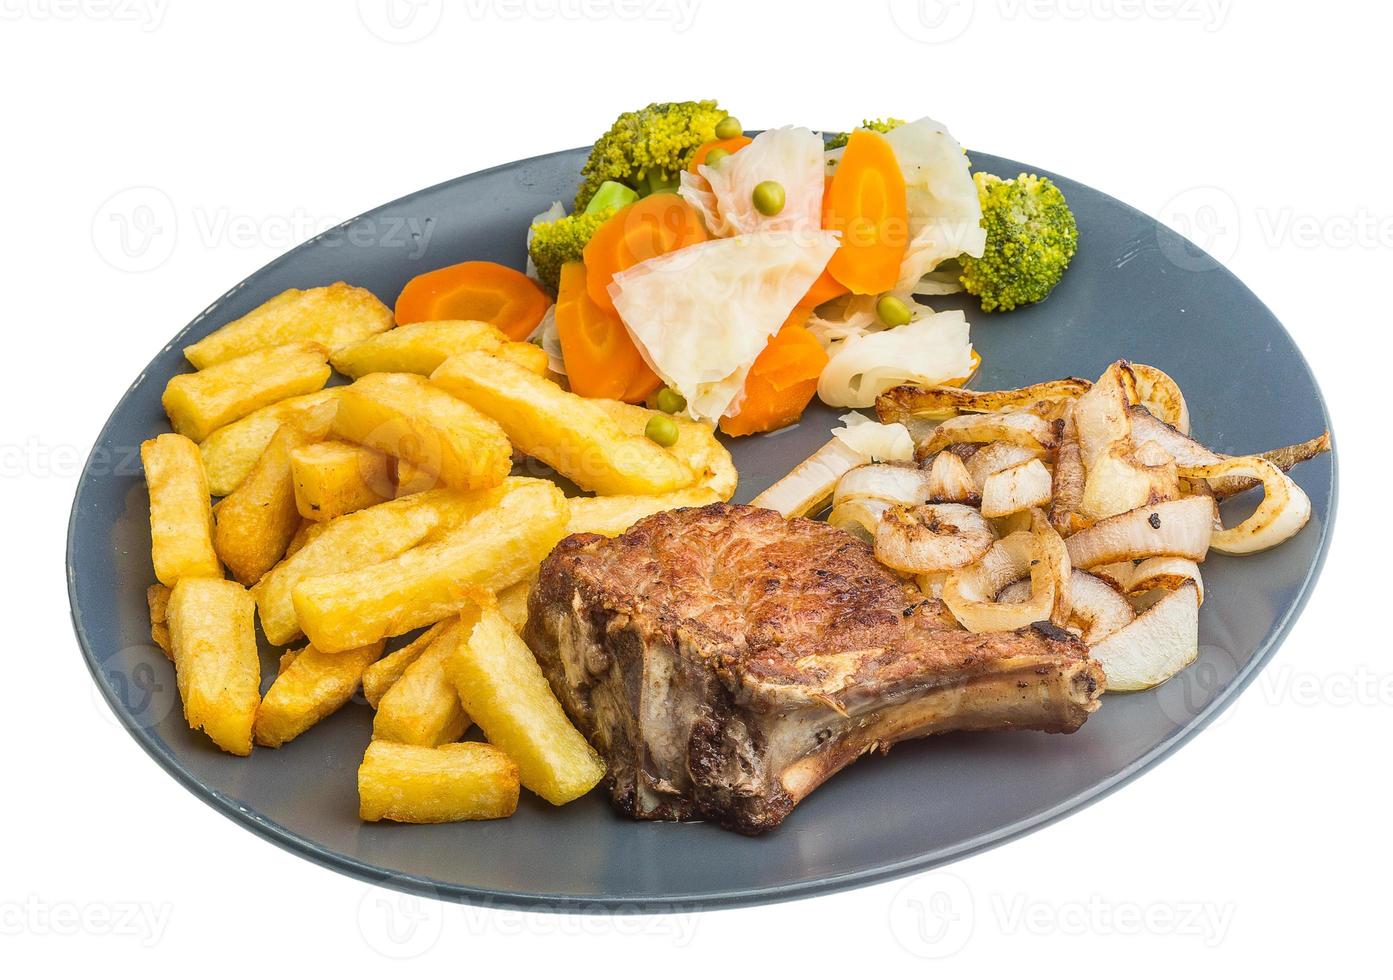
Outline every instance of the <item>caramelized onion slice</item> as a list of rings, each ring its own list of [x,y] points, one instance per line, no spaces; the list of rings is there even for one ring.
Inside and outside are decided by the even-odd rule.
[[[1129,438],[1132,432],[1128,408],[1137,401],[1135,379],[1125,361],[1118,361],[1111,364],[1094,386],[1077,400],[1074,406],[1073,418],[1077,431],[1081,458],[1085,469],[1091,469],[1097,459],[1114,446]]]
[[[968,630],[976,632],[1019,629],[1039,621],[1050,620],[1061,626],[1066,623],[1069,610],[1068,587],[1071,569],[1066,548],[1041,511],[1034,510],[1029,532],[1017,532],[1001,540],[976,562],[949,575],[942,587],[942,600],[960,623]],[[1029,597],[1020,602],[998,602],[995,598],[1008,584],[1028,574],[1031,585]]]
[[[976,504],[981,501],[977,486],[966,464],[954,452],[944,451],[934,456],[928,471],[928,487],[929,501],[937,503],[951,502],[969,504]]]
[[[1049,506],[1051,499],[1052,481],[1050,472],[1040,460],[1033,458],[993,473],[987,477],[982,487],[981,515],[988,518],[1002,517],[1031,509]]]
[[[953,444],[1003,442],[1024,447],[1041,454],[1058,444],[1058,431],[1053,423],[1031,412],[1014,411],[1009,412],[962,415],[946,420],[934,429],[928,440],[919,447],[915,457],[924,460]]]
[[[1028,407],[1040,402],[1070,400],[1089,390],[1090,382],[1077,378],[1066,378],[1029,385],[1015,389],[995,391],[975,391],[949,386],[900,386],[884,392],[876,399],[876,411],[882,422],[907,422],[911,420],[927,420],[940,421],[966,413],[997,412]]]
[[[1130,623],[1090,647],[1090,653],[1104,668],[1108,691],[1137,691],[1156,686],[1192,663],[1198,655],[1198,587],[1191,581],[1165,596]]]
[[[1303,528],[1311,516],[1310,498],[1274,464],[1258,456],[1229,458],[1215,465],[1180,468],[1180,474],[1188,479],[1212,480],[1239,477],[1259,480],[1263,488],[1263,500],[1251,516],[1234,527],[1215,531],[1210,545],[1216,550],[1228,554],[1249,554],[1268,549],[1290,538]]]
[[[1131,567],[1131,571],[1123,591],[1130,596],[1139,596],[1157,589],[1173,592],[1187,581],[1191,581],[1196,585],[1199,604],[1204,602],[1204,585],[1198,565],[1190,559],[1161,556],[1147,559]]]
[[[929,473],[914,466],[874,463],[854,467],[846,472],[838,481],[834,494],[834,505],[853,498],[862,497],[886,501],[892,503],[915,504],[926,502],[929,498]]]
[[[1183,434],[1188,434],[1190,430],[1190,419],[1187,405],[1182,391],[1173,379],[1161,369],[1145,364],[1131,363],[1130,368],[1136,384],[1136,390],[1140,405],[1147,409],[1152,415]]]
[[[1039,451],[1005,442],[993,442],[978,449],[967,461],[965,465],[975,486],[980,489],[992,474],[1029,460],[1039,458]]]
[[[996,536],[990,524],[973,508],[960,504],[893,505],[884,512],[874,534],[875,556],[884,564],[899,571],[920,574],[946,571],[967,565],[982,557],[996,543]]]
[[[1204,559],[1214,532],[1215,506],[1211,498],[1196,496],[1158,503],[1101,520],[1065,539],[1073,566],[1086,569],[1118,562],[1156,556],[1182,557],[1197,561]]]
[[[1073,569],[1069,581],[1071,608],[1067,626],[1080,634],[1084,642],[1091,645],[1122,628],[1134,620],[1136,614],[1126,599],[1103,580],[1087,572]],[[998,595],[998,602],[1019,602],[1028,598],[1030,591],[1029,579],[1022,579],[1009,586]]]

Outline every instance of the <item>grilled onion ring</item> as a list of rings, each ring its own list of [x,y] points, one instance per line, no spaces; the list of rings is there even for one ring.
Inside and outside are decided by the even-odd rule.
[[[1039,509],[1031,511],[1031,531],[1012,534],[998,542],[978,561],[949,575],[942,588],[942,600],[960,623],[970,631],[978,632],[1019,629],[1038,621],[1049,620],[1060,626],[1065,625],[1069,610],[1068,585],[1071,572],[1067,548]],[[1028,574],[1031,582],[1030,597],[1023,602],[999,603],[995,598],[1006,585]]]
[[[1212,466],[1179,466],[1180,475],[1188,479],[1220,479],[1236,477],[1256,478],[1262,482],[1264,497],[1254,514],[1234,527],[1214,531],[1210,546],[1225,554],[1249,554],[1268,549],[1295,535],[1310,520],[1311,508],[1309,497],[1274,464],[1258,456],[1230,458]]]
[[[884,564],[899,571],[920,574],[946,571],[967,565],[982,557],[996,542],[996,536],[989,522],[974,509],[964,504],[892,505],[884,512],[875,531],[874,540],[876,558]]]

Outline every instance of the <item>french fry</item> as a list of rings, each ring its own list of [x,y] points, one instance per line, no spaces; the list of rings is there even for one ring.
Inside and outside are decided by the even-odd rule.
[[[285,422],[274,436],[248,477],[230,494],[212,508],[215,523],[213,540],[218,555],[239,582],[249,586],[255,583],[283,557],[300,524],[291,472],[291,454],[296,448],[313,443],[327,432],[332,406],[317,406],[296,420]]]
[[[404,460],[439,476],[446,485],[460,489],[477,489],[499,484],[511,469],[511,446],[497,423],[417,375],[379,373],[360,378],[341,392],[334,430],[338,436]]]
[[[265,635],[270,643],[280,646],[302,635],[292,598],[293,589],[303,580],[371,566],[399,555],[435,533],[494,503],[502,496],[497,489],[464,494],[439,490],[368,508],[329,522],[309,543],[266,574],[252,589]]]
[[[403,744],[434,746],[458,740],[469,727],[470,721],[446,669],[450,657],[477,618],[477,608],[471,607],[449,621],[433,637],[413,663],[406,667],[401,676],[381,697],[374,720],[373,738]]]
[[[701,486],[658,495],[644,496],[621,495],[604,497],[569,497],[570,515],[566,534],[593,533],[611,537],[621,534],[640,519],[663,511],[687,507],[697,507],[720,501],[719,495],[709,487]]]
[[[175,431],[197,441],[203,441],[216,430],[258,409],[294,396],[307,394],[322,389],[330,374],[325,349],[313,343],[298,343],[264,349],[225,361],[195,373],[176,375],[167,384],[161,400]]]
[[[289,558],[317,537],[327,526],[327,522],[322,522],[307,520],[302,518],[299,527],[286,548],[285,559]]]
[[[432,383],[463,400],[499,423],[517,449],[546,463],[583,488],[604,494],[658,494],[693,485],[696,477],[685,463],[646,437],[629,434],[598,405],[501,358],[479,353],[462,353],[449,358],[431,376]]]
[[[147,587],[147,603],[150,616],[152,641],[173,661],[172,648],[167,619],[167,610],[171,589],[159,583]]]
[[[342,389],[335,387],[284,400],[257,410],[213,432],[199,446],[212,495],[221,497],[230,494],[246,477],[281,424],[306,410],[336,399]]]
[[[200,370],[267,347],[310,341],[332,351],[392,327],[392,313],[368,290],[338,282],[329,286],[285,290],[242,317],[226,324],[208,336],[184,349],[185,357]]]
[[[443,485],[439,475],[402,460],[394,460],[393,479],[395,494],[398,498],[438,488]]]
[[[670,417],[678,428],[678,441],[666,450],[688,465],[696,476],[696,483],[710,488],[724,502],[733,497],[738,484],[739,475],[729,452],[719,440],[713,428],[706,424],[678,414]],[[634,405],[612,400],[596,400],[596,404],[621,426],[624,431],[633,436],[642,436],[650,419],[657,413],[641,405]]]
[[[483,742],[465,742],[430,748],[373,741],[368,747],[358,773],[361,820],[367,821],[390,820],[407,823],[435,823],[508,817],[515,811],[519,796],[518,770],[505,753]]]
[[[406,324],[352,344],[334,352],[330,359],[336,371],[348,377],[356,379],[372,373],[408,373],[428,376],[450,355],[470,350],[497,351],[509,341],[507,336],[491,323],[473,320],[443,320]]]
[[[300,581],[293,591],[293,603],[300,626],[316,647],[328,651],[347,649],[433,623],[459,612],[469,600],[470,589],[500,590],[529,574],[563,536],[567,515],[567,503],[559,488],[546,481],[511,478],[498,504],[442,534],[436,541],[419,545],[379,565]]]
[[[529,372],[543,378],[547,377],[549,366],[549,360],[545,351],[535,344],[524,342],[507,342],[496,352],[496,356],[509,361]]]
[[[514,629],[520,632],[526,624],[528,617],[528,604],[531,588],[537,579],[539,569],[535,569],[526,578],[498,592],[496,598],[500,611]]]
[[[295,504],[299,514],[308,520],[323,522],[395,498],[391,458],[371,448],[334,440],[297,447],[290,453],[290,460]]]
[[[448,660],[448,671],[466,711],[483,730],[490,743],[502,749],[517,764],[522,784],[554,805],[562,805],[584,795],[602,779],[606,771],[605,763],[568,719],[531,651],[496,608],[483,608],[467,640],[456,644]]]
[[[435,639],[454,619],[430,627],[409,643],[376,661],[363,672],[362,687],[365,698],[373,709],[377,709],[383,696],[400,678],[407,668],[413,664]]]
[[[356,691],[366,668],[380,656],[383,644],[378,643],[334,654],[326,654],[310,646],[296,652],[268,689],[257,710],[253,727],[253,735],[257,744],[273,748],[283,745],[342,707]]]
[[[254,630],[254,605],[249,594],[238,584],[219,578],[184,578],[173,588],[168,605],[168,620],[178,689],[182,700],[185,717],[191,729],[201,729],[223,750],[236,755],[249,755],[252,745],[252,728],[259,702],[260,666]]]
[[[141,444],[141,455],[150,501],[152,562],[158,581],[172,588],[182,576],[221,577],[223,571],[212,541],[213,526],[207,482],[196,445],[186,437],[174,434],[163,434]]]
[[[277,664],[277,678],[285,673],[293,663],[298,655],[297,651],[287,650],[280,655]]]

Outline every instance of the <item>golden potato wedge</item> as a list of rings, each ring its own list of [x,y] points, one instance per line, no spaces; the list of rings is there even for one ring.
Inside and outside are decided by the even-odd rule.
[[[159,583],[147,587],[147,603],[150,616],[152,641],[173,661],[172,648],[167,619],[167,609],[171,588]]]
[[[472,607],[445,623],[401,676],[381,697],[374,719],[373,738],[404,744],[432,746],[458,740],[469,727],[470,721],[446,669],[449,658],[477,618],[477,608]]]
[[[362,679],[362,686],[365,698],[372,708],[377,709],[383,696],[400,678],[407,668],[413,664],[453,619],[431,626],[409,643],[385,656],[365,669]]]
[[[583,488],[604,494],[657,494],[693,485],[696,477],[685,463],[647,438],[626,433],[600,406],[508,361],[482,353],[461,353],[448,359],[431,375],[431,383],[457,396],[497,422],[519,450],[546,463]]]
[[[150,501],[152,562],[158,581],[172,588],[182,576],[221,577],[222,568],[213,544],[213,523],[207,483],[197,446],[186,437],[175,434],[163,434],[141,444],[141,455]]]
[[[508,817],[515,811],[519,796],[518,770],[505,753],[483,742],[465,742],[430,748],[375,741],[368,746],[358,773],[361,820],[368,821],[389,820],[406,823],[435,823]]]
[[[286,672],[296,659],[298,652],[287,650],[279,656],[277,666],[277,678]]]
[[[335,440],[329,440],[299,447],[291,451],[290,460],[295,504],[299,514],[310,520],[323,522],[395,498],[395,487],[392,475],[394,468],[390,457],[367,447]]]
[[[172,591],[167,611],[177,682],[185,717],[191,729],[201,729],[224,751],[245,757],[252,748],[252,728],[259,702],[260,670],[254,627],[254,604],[249,594],[238,584],[219,578],[182,578]]]
[[[212,496],[225,496],[233,491],[246,477],[281,424],[306,410],[336,399],[341,388],[329,388],[281,401],[257,410],[234,422],[220,428],[199,444]]]
[[[554,805],[563,805],[587,793],[605,776],[606,764],[567,717],[531,651],[496,608],[483,608],[467,639],[455,645],[447,661],[449,675],[469,716],[482,728],[490,743],[502,749],[518,766],[522,784]]]
[[[293,604],[301,627],[315,646],[328,651],[347,649],[436,622],[460,611],[472,589],[499,590],[521,579],[549,553],[564,534],[568,505],[559,488],[547,481],[511,478],[498,504],[441,535],[437,540],[419,545],[378,565],[347,572],[302,580],[293,590]]]
[[[697,485],[707,486],[716,493],[721,501],[729,501],[736,491],[739,475],[729,452],[719,440],[713,427],[680,414],[671,416],[678,429],[678,441],[666,450],[688,465],[696,477]],[[595,400],[597,404],[630,435],[642,436],[651,417],[657,413],[641,405],[634,405],[612,400]]]
[[[375,373],[408,373],[427,376],[451,355],[470,350],[497,351],[509,341],[507,336],[490,322],[472,320],[440,320],[403,325],[344,347],[331,355],[331,363],[338,372],[354,379]]]
[[[197,441],[203,441],[216,430],[258,409],[294,396],[307,394],[322,389],[330,374],[325,348],[311,343],[300,343],[268,348],[227,360],[195,373],[177,375],[170,379],[163,394],[162,403],[175,431]]]
[[[398,498],[442,487],[442,481],[438,475],[403,460],[394,460],[393,475],[395,494]]]
[[[528,602],[531,589],[537,579],[539,569],[534,569],[529,575],[520,581],[497,592],[496,600],[500,611],[512,627],[520,633],[525,626],[528,618]]]
[[[535,344],[524,342],[507,342],[496,351],[496,356],[509,361],[530,372],[544,378],[548,376],[549,360],[545,351]]]
[[[332,406],[320,406],[295,420],[284,423],[274,436],[251,473],[233,492],[213,507],[215,547],[220,558],[238,581],[247,586],[254,584],[283,557],[300,524],[291,472],[291,454],[296,448],[316,442],[327,433],[328,425],[325,409],[332,413]]]
[[[303,580],[375,565],[408,550],[436,532],[496,503],[502,492],[496,489],[463,494],[445,490],[433,491],[358,511],[330,522],[309,543],[266,574],[252,589],[265,635],[272,644],[283,645],[302,635],[292,598],[293,589]]]
[[[333,430],[341,438],[376,449],[440,476],[445,485],[460,489],[478,489],[499,484],[511,469],[511,447],[500,425],[416,374],[369,374],[346,387],[341,395]]]
[[[720,501],[719,495],[709,487],[700,486],[657,495],[641,496],[625,495],[569,498],[570,515],[566,534],[593,533],[611,537],[621,534],[640,519],[664,511],[688,507],[697,507]]]
[[[184,349],[185,357],[200,370],[264,348],[299,342],[313,342],[331,351],[389,329],[393,324],[392,312],[368,290],[338,282],[331,285],[302,290],[289,288],[245,315],[224,325],[208,336]]]
[[[327,526],[327,522],[312,521],[302,518],[299,527],[286,548],[285,558],[288,559],[317,537]]]
[[[340,653],[326,654],[310,646],[295,652],[263,697],[255,716],[253,735],[258,745],[276,748],[293,739],[346,704],[358,687],[365,669],[381,655],[383,644],[380,642]]]

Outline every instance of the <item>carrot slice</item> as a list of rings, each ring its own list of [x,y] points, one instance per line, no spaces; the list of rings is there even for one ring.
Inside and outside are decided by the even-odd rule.
[[[740,436],[777,429],[797,421],[815,393],[819,376],[828,362],[828,355],[804,325],[808,315],[807,309],[799,308],[793,311],[775,336],[757,358],[746,380],[743,400],[737,413],[721,420],[720,429],[730,436]]]
[[[526,339],[538,325],[551,301],[541,287],[522,273],[494,262],[468,261],[415,276],[407,283],[398,297],[395,309],[396,323],[403,324],[441,320],[478,320],[492,323],[515,342]]]
[[[824,269],[797,305],[801,308],[812,309],[849,292],[848,288],[836,279],[828,270]]]
[[[583,263],[573,262],[562,265],[555,313],[559,340],[571,390],[585,397],[616,399],[640,403],[660,384],[660,380],[643,359],[619,316],[601,310],[591,299],[586,288],[587,271]]]
[[[842,242],[827,266],[830,275],[856,294],[877,294],[894,287],[908,242],[907,204],[904,179],[890,143],[876,133],[860,129],[852,134],[825,196],[824,227],[842,232]]]
[[[609,314],[616,313],[608,288],[615,274],[646,260],[707,240],[707,233],[699,213],[676,194],[660,193],[647,196],[621,209],[597,228],[583,251],[583,259],[587,272],[587,288],[594,303]]]
[[[705,163],[707,156],[713,149],[720,148],[733,154],[751,143],[753,139],[741,135],[725,139],[716,139],[703,144],[698,147],[688,168],[689,172],[694,175],[698,174],[697,167]]]

